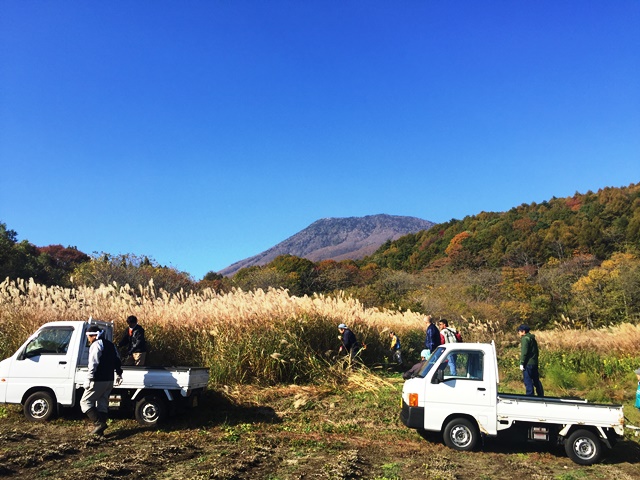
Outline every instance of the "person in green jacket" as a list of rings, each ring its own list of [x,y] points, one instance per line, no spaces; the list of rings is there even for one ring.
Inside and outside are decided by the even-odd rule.
[[[544,397],[543,387],[539,379],[538,362],[538,345],[534,335],[530,333],[530,329],[528,325],[523,324],[518,327],[518,335],[520,336],[521,342],[520,368],[523,373],[523,380],[526,390],[526,396],[534,396],[534,387],[537,396]]]

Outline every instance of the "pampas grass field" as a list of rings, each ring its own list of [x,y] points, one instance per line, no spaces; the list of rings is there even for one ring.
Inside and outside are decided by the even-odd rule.
[[[276,289],[250,291],[235,290],[222,294],[207,289],[203,292],[172,295],[154,288],[153,283],[135,288],[113,284],[94,288],[82,287],[74,288],[46,287],[30,281],[7,281],[0,283],[0,358],[7,358],[40,326],[48,321],[97,319],[114,322],[116,338],[126,329],[126,316],[136,315],[145,329],[150,348],[148,363],[152,365],[201,365],[210,368],[212,384],[254,383],[260,385],[283,383],[314,383],[331,376],[336,364],[335,357],[340,343],[336,326],[345,322],[367,347],[361,359],[368,366],[383,364],[389,355],[389,331],[394,330],[401,339],[406,362],[417,360],[424,341],[424,314],[366,308],[357,299],[343,296],[290,296],[286,290]],[[565,376],[555,380],[567,391],[583,388],[578,380],[586,373],[590,379],[583,382],[585,389],[592,388],[597,379],[612,378],[628,380],[634,369],[640,367],[640,326],[625,324],[598,330],[576,330],[568,323],[550,331],[535,332],[541,348],[541,364],[547,365],[547,375]],[[462,333],[466,342],[496,341],[502,369],[508,372],[505,379],[517,379],[518,340],[516,334],[490,319],[467,318],[449,319]]]

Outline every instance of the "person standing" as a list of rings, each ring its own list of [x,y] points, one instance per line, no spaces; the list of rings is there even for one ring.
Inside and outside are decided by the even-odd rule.
[[[543,387],[539,378],[538,362],[539,352],[538,345],[534,335],[530,333],[529,325],[523,324],[518,327],[518,335],[520,336],[521,342],[520,368],[523,373],[523,380],[526,391],[526,395],[530,396],[534,396],[534,387],[537,396],[544,397]]]
[[[438,326],[440,330],[440,336],[441,344],[450,343],[457,343],[458,341],[456,337],[456,329],[448,326],[448,320],[442,319],[438,321]],[[449,368],[451,376],[456,376],[457,374],[456,365],[457,355],[453,353],[449,355]]]
[[[144,330],[139,324],[136,316],[131,315],[126,320],[128,328],[124,333],[118,345],[119,348],[126,347],[126,358],[122,365],[127,365],[144,366],[146,359],[146,352],[147,350]]]
[[[116,348],[112,342],[104,338],[104,332],[93,324],[87,330],[86,334],[89,344],[88,372],[84,384],[84,392],[80,401],[81,410],[94,424],[93,434],[102,435],[107,426],[109,396],[113,387],[121,384],[123,371],[121,367],[121,362]],[[114,370],[117,375],[114,381]]]
[[[402,363],[401,344],[395,332],[391,331],[389,334],[391,341],[390,349],[392,353],[393,360],[401,367]]]
[[[428,324],[426,331],[425,347],[432,353],[437,347],[441,344],[440,333],[431,315],[427,315],[425,320]]]

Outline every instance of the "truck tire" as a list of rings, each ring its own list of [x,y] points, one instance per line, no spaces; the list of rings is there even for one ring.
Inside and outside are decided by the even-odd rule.
[[[45,391],[39,391],[30,395],[25,402],[23,407],[24,415],[28,420],[38,422],[45,422],[55,417],[55,414],[57,410],[57,404],[52,394]]]
[[[565,450],[569,458],[576,463],[582,465],[591,465],[598,462],[602,454],[602,444],[599,438],[590,430],[580,429],[573,432],[565,441]]]
[[[454,418],[445,426],[443,437],[444,443],[449,447],[455,450],[462,451],[471,451],[475,449],[478,443],[479,437],[479,432],[475,424],[471,421],[465,418]]]
[[[155,395],[149,395],[142,398],[136,403],[135,412],[135,417],[139,424],[146,426],[155,426],[161,423],[165,419],[166,413],[166,409],[165,402],[159,397]]]

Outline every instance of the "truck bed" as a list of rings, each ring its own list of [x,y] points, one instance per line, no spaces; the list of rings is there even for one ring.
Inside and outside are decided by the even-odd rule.
[[[586,424],[595,426],[616,428],[622,431],[624,423],[623,406],[618,404],[607,404],[589,403],[585,400],[570,398],[546,397],[538,397],[515,394],[505,394],[499,393],[497,397],[497,422],[505,428],[518,421],[540,423],[569,424]]]
[[[209,370],[204,367],[185,367],[123,366],[123,383],[117,388],[122,388],[141,389],[146,388],[164,390],[179,390],[184,391],[207,387],[209,376]],[[81,387],[87,374],[87,367],[78,367],[76,378],[77,387]]]

